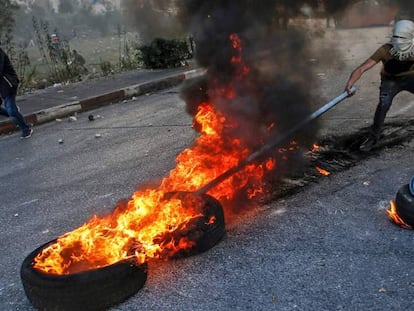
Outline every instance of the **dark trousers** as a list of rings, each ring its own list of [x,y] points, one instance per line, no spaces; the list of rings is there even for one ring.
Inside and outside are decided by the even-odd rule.
[[[398,78],[391,79],[384,77],[382,78],[380,87],[379,102],[375,112],[374,121],[372,127],[372,134],[378,139],[380,136],[386,115],[390,108],[392,104],[394,97],[402,91],[408,91],[414,94],[414,74]]]
[[[10,117],[9,116],[7,112],[6,109],[0,106],[0,115],[2,115],[6,117]]]
[[[29,126],[26,122],[23,115],[20,112],[16,104],[16,97],[15,95],[11,95],[3,99],[3,104],[4,102],[5,109],[1,109],[0,114],[7,114],[11,119],[14,124],[19,126],[23,133],[27,132],[29,128]]]

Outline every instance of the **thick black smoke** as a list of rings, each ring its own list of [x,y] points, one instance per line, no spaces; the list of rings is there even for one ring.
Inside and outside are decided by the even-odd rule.
[[[279,19],[294,19],[302,14],[302,8],[306,5],[316,10],[323,4],[326,16],[339,16],[350,6],[358,2],[354,0],[263,0],[259,1],[251,0],[182,0],[177,2],[179,6],[178,11],[185,29],[194,36],[196,44],[196,59],[198,64],[208,70],[205,78],[194,85],[184,88],[182,95],[186,102],[188,112],[194,114],[201,100],[210,100],[219,110],[224,111],[239,123],[241,127],[229,132],[230,136],[241,137],[247,145],[254,148],[258,142],[271,142],[274,137],[283,133],[312,112],[311,104],[322,103],[321,99],[316,97],[314,91],[317,87],[310,62],[311,56],[308,41],[311,37],[308,28],[299,26],[286,28],[286,23]],[[241,40],[242,50],[242,58],[251,72],[244,79],[238,79],[240,68],[229,60],[238,56],[239,51],[233,47],[229,37],[236,33]],[[318,123],[314,122],[295,138],[301,146],[306,147],[315,140]],[[236,98],[223,100],[219,91],[221,87],[230,84],[236,91]],[[382,0],[384,5],[394,3],[404,10],[413,10],[412,0]],[[270,133],[264,130],[274,123],[275,127]]]
[[[402,19],[407,19],[414,20],[414,2],[411,0],[395,0],[395,2],[399,7],[400,9],[399,16],[396,16]]]
[[[176,38],[185,34],[185,30],[177,19],[177,6],[174,4],[178,1],[170,0],[124,0],[121,2],[124,18],[129,29],[134,29],[138,31],[143,44],[148,44],[155,38]]]
[[[207,73],[204,78],[184,87],[181,95],[186,100],[188,113],[194,114],[202,101],[209,101],[217,109],[225,113],[232,124],[239,124],[237,128],[229,127],[224,140],[236,137],[253,150],[257,149],[261,144],[270,142],[312,113],[310,104],[321,101],[313,97],[315,86],[310,61],[311,57],[307,47],[308,33],[303,29],[281,29],[275,22],[276,13],[283,11],[298,14],[302,2],[266,0],[258,1],[244,0],[240,1],[206,0],[180,0],[180,11],[185,25],[194,37],[196,44],[196,59],[199,65],[207,69]],[[315,138],[317,127],[315,122],[294,138],[302,147],[309,147]],[[240,56],[246,66],[251,71],[240,79],[240,64],[229,61]],[[229,86],[235,91],[235,97],[223,98],[222,89]],[[241,50],[235,49],[231,38],[235,33],[240,40]],[[278,167],[277,172],[283,174],[283,168]],[[288,156],[297,163],[295,156]],[[288,168],[288,161],[283,161]]]
[[[199,20],[202,24],[194,25],[190,25],[194,19],[195,15],[201,12],[208,13],[208,11],[217,8],[215,1],[210,5],[208,1],[154,0],[123,0],[121,3],[126,21],[129,26],[139,31],[142,36],[144,43],[148,43],[153,39],[157,37],[170,38],[188,34],[191,30],[199,27],[203,27],[203,20]],[[245,17],[252,16],[263,18],[262,23],[268,23],[270,18],[275,27],[286,27],[290,18],[294,18],[300,14],[305,5],[315,10],[323,9],[325,17],[341,17],[346,9],[355,4],[364,0],[262,0],[257,2],[241,1],[236,1],[232,4],[228,1],[223,1],[223,9],[227,11],[230,7],[235,8]],[[375,0],[380,5],[387,5],[394,4],[400,9],[397,18],[414,19],[414,5],[412,0]],[[181,22],[186,21],[184,26],[175,18],[178,12],[181,16]],[[252,7],[254,11],[242,11],[251,9]]]
[[[140,12],[136,22],[150,32],[155,32],[157,19],[150,15],[145,15],[144,5],[160,8],[174,7],[176,11],[181,34],[191,35],[195,39],[197,64],[207,70],[207,74],[202,78],[187,83],[182,89],[182,97],[187,105],[187,110],[191,115],[195,114],[200,103],[208,102],[226,115],[226,119],[231,124],[238,124],[237,128],[229,125],[223,139],[230,142],[236,137],[246,146],[253,150],[275,139],[312,113],[314,107],[324,102],[316,96],[318,87],[312,67],[308,41],[311,37],[308,28],[293,23],[288,26],[288,22],[303,14],[304,5],[316,9],[322,5],[325,9],[325,16],[338,17],[347,7],[359,1],[351,0],[230,0],[179,0],[147,1],[127,0],[129,13]],[[298,167],[300,152],[285,157],[276,149],[273,155],[279,164],[273,176],[280,177]],[[309,148],[316,138],[318,125],[316,121],[305,128],[294,138],[301,148]],[[412,10],[412,0],[388,0],[395,3],[405,10]],[[225,96],[222,89],[232,89],[232,96]],[[240,41],[240,48],[234,47],[234,38]],[[242,75],[244,68],[249,70],[248,74]],[[240,62],[231,62],[237,58]]]

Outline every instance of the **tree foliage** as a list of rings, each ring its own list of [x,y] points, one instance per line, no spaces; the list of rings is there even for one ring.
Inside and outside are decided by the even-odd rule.
[[[0,0],[0,39],[4,50],[8,53],[10,58],[13,60],[15,56],[15,52],[13,46],[13,29],[15,24],[15,20],[14,15],[19,6],[10,0]]]
[[[0,35],[3,35],[2,36],[6,33],[12,30],[15,22],[14,17],[14,13],[18,8],[18,6],[14,3],[13,3],[9,0],[0,0],[0,8],[1,6],[0,15]]]

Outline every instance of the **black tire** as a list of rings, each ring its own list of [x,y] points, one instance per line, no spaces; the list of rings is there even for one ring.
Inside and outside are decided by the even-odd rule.
[[[407,184],[400,188],[396,195],[396,202],[395,200],[397,213],[401,218],[402,220],[411,226],[414,227],[414,197],[411,193],[409,189],[409,185]]]
[[[115,305],[125,300],[134,294],[145,285],[147,277],[147,264],[138,265],[134,260],[124,260],[109,266],[97,269],[66,275],[59,275],[47,274],[32,267],[34,259],[41,250],[48,245],[57,241],[55,240],[43,245],[35,250],[25,258],[22,264],[20,273],[25,292],[30,302],[39,310],[56,311],[83,310],[87,311],[94,310],[103,310]]]
[[[225,226],[225,222],[223,209],[219,201],[213,197],[208,195],[202,195],[205,201],[204,210],[204,217],[202,221],[198,221],[198,225],[191,232],[189,238],[193,240],[195,244],[192,248],[182,251],[185,253],[182,255],[192,255],[204,252],[210,249],[217,244],[222,240],[226,233]],[[214,223],[208,225],[208,222],[211,217],[215,217]]]
[[[180,228],[168,235],[165,235],[157,238],[159,244],[166,244],[171,243],[171,241],[179,242],[181,237],[193,242],[194,246],[179,250],[178,252],[175,250],[177,245],[169,249],[168,247],[164,248],[164,252],[158,256],[162,259],[176,258],[181,258],[196,255],[206,251],[210,249],[221,241],[226,234],[223,208],[218,200],[211,196],[204,194],[198,197],[200,197],[203,203],[199,209],[203,216],[194,219],[191,223],[186,226],[186,229]],[[173,196],[177,195],[185,200],[186,195],[190,197],[194,194],[183,192],[177,194],[173,194]]]

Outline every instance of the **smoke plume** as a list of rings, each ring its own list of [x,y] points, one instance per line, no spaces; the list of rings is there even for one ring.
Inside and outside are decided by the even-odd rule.
[[[235,127],[229,127],[223,140],[230,140],[235,137],[252,150],[256,150],[261,144],[270,142],[302,120],[312,112],[310,108],[312,103],[319,102],[312,91],[316,88],[309,60],[311,58],[307,46],[309,37],[307,31],[301,28],[284,29],[284,24],[275,20],[279,12],[282,18],[287,14],[299,14],[301,1],[280,1],[270,0],[258,1],[186,0],[180,2],[179,12],[183,23],[193,36],[196,43],[196,59],[199,65],[207,69],[207,74],[202,79],[188,83],[182,90],[182,98],[187,102],[187,111],[194,115],[200,102],[208,102],[218,110],[224,113],[229,123],[239,125]],[[294,140],[302,147],[309,147],[315,138],[317,124],[313,123],[298,135]],[[284,171],[291,170],[293,163],[298,164],[297,154],[287,156],[289,160],[282,161],[284,167],[278,166],[274,174],[284,175]],[[222,88],[230,85],[234,93],[232,97],[223,97]],[[236,34],[240,42],[240,49],[235,48],[231,38]],[[245,75],[240,74],[243,68],[249,68],[249,73]],[[279,153],[275,150],[274,158],[279,158]],[[242,63],[230,61],[241,58]]]
[[[173,29],[181,35],[192,35],[195,43],[195,60],[198,65],[206,69],[206,75],[199,79],[186,82],[180,94],[187,104],[187,112],[194,116],[199,105],[207,102],[225,115],[226,122],[235,126],[227,126],[223,140],[231,142],[235,137],[251,150],[255,150],[279,136],[312,113],[312,104],[322,103],[321,99],[315,95],[318,87],[311,65],[312,54],[308,47],[311,33],[308,26],[300,25],[307,8],[317,10],[320,5],[324,6],[325,17],[338,17],[351,5],[359,1],[351,0],[263,0],[259,1],[247,0],[188,0],[138,1],[130,0],[125,2],[127,11],[134,16],[136,22],[147,41],[157,36],[168,37],[171,31],[163,33],[159,26],[163,22],[155,16],[156,12],[171,12],[169,30]],[[275,149],[273,156],[278,164],[271,177],[278,178],[299,167],[300,151],[286,156]],[[318,128],[318,122],[313,122],[295,136],[296,147],[308,149],[314,141]],[[411,0],[393,0],[403,10],[412,10]],[[233,94],[224,94],[224,89],[231,89]],[[288,148],[292,142],[288,142],[283,148]],[[289,23],[293,20],[300,22]]]

